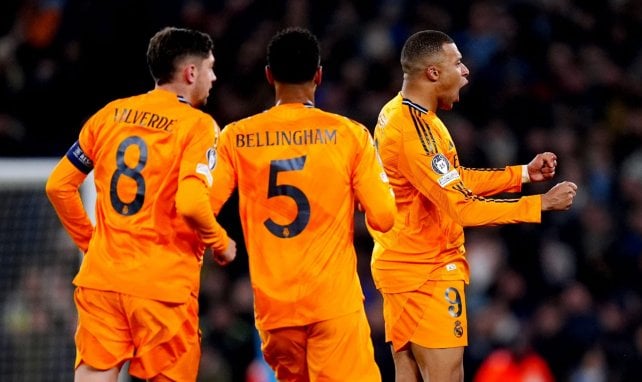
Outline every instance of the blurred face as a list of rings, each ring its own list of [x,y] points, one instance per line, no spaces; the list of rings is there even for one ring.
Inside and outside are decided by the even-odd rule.
[[[442,59],[435,65],[439,73],[438,85],[437,89],[438,107],[445,110],[449,110],[453,108],[454,103],[459,101],[459,95],[460,89],[464,87],[468,82],[469,69],[462,63],[462,56],[457,47],[454,43],[443,44]]]
[[[195,85],[192,98],[192,102],[196,107],[206,105],[208,96],[213,84],[216,80],[216,76],[213,69],[215,60],[213,55],[211,52],[209,56],[198,64],[196,72]]]

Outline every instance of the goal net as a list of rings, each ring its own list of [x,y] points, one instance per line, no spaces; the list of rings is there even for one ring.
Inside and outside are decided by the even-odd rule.
[[[73,288],[71,281],[80,264],[80,253],[64,230],[45,194],[46,179],[59,159],[6,159],[0,159],[0,380],[5,382],[46,381],[73,381],[73,365],[75,357],[73,338],[76,322],[76,312],[73,303]],[[82,186],[84,203],[92,203],[93,187]]]
[[[76,326],[76,311],[73,301],[73,286],[71,282],[80,265],[81,255],[60,222],[45,193],[46,180],[59,159],[32,159],[0,158],[0,382],[45,382],[72,381],[75,357],[74,334]],[[276,380],[258,353],[247,380],[271,382]],[[92,221],[96,196],[92,171],[81,188],[83,201]],[[119,376],[119,382],[136,382],[140,380],[128,376],[128,364],[125,364]]]

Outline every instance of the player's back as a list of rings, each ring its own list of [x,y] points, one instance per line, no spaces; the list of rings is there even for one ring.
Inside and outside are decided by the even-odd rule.
[[[199,139],[214,141],[213,122],[209,116],[193,108],[173,93],[158,89],[141,95],[113,101],[93,116],[85,125],[80,135],[80,146],[94,161],[94,178],[97,192],[96,211],[96,228],[80,272],[75,282],[84,286],[115,290],[145,297],[173,301],[185,299],[196,287],[189,273],[198,272],[203,248],[199,247],[196,234],[177,213],[175,199],[179,179],[185,171],[184,151],[191,141]],[[167,278],[179,280],[177,285],[168,285]],[[206,161],[203,149],[203,162]]]
[[[356,258],[353,242],[354,192],[353,185],[355,169],[364,145],[371,144],[367,130],[361,125],[346,118],[298,103],[279,105],[259,114],[230,125],[223,130],[220,145],[234,147],[232,156],[237,175],[241,219],[250,262],[250,272],[255,292],[258,324],[266,330],[276,323],[298,325],[337,316],[337,312],[349,312],[358,309],[362,295],[356,269]]]

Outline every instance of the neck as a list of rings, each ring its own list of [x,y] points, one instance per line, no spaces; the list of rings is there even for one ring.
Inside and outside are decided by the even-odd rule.
[[[178,84],[168,83],[166,83],[162,85],[156,85],[156,89],[160,89],[174,93],[178,96],[181,96],[191,104],[193,104],[193,100],[191,98],[189,93],[185,87]]]
[[[315,82],[310,82],[302,84],[288,84],[276,82],[274,83],[275,91],[275,104],[278,105],[290,103],[306,103],[314,105],[314,96],[316,88]]]
[[[434,95],[434,91],[430,86],[413,81],[410,81],[404,78],[401,90],[402,96],[412,101],[413,102],[422,106],[428,110],[435,112],[437,111],[437,99]]]

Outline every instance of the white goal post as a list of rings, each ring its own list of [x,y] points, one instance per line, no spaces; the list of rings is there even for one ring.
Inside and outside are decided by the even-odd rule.
[[[32,186],[37,187],[42,184],[44,191],[44,185],[49,175],[60,159],[61,158],[0,158],[0,189],[9,188],[19,186]],[[84,204],[89,207],[87,210],[91,220],[95,223],[95,213],[94,209],[96,194],[93,184],[93,172],[88,175],[81,189],[81,195]]]

